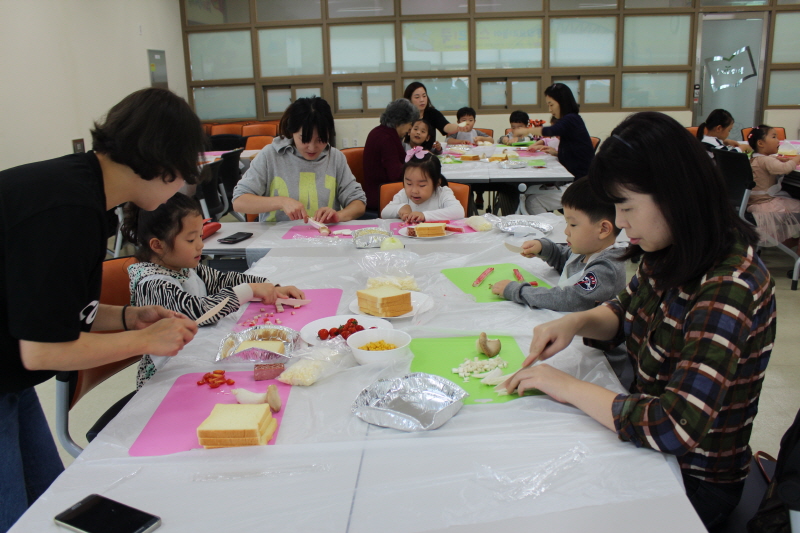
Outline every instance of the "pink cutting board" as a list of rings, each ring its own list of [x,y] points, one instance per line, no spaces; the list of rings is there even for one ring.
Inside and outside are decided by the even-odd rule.
[[[284,313],[278,313],[274,305],[257,302],[251,302],[234,328],[235,333],[253,325],[264,325],[269,318],[271,324],[284,326],[298,331],[307,324],[320,318],[337,315],[340,301],[343,293],[342,289],[309,289],[303,291],[307,299],[311,299],[311,303],[296,308],[284,305]],[[275,313],[272,317],[265,316],[269,313]],[[281,320],[280,324],[276,324],[276,319]],[[254,318],[260,314],[260,318]]]
[[[448,221],[447,224],[453,226],[457,226],[462,227],[465,229],[464,233],[472,233],[477,231],[467,225],[465,218],[460,220]],[[391,231],[395,234],[399,234],[399,230],[404,227],[409,226],[414,224],[409,224],[401,222],[397,223],[391,223],[390,227]]]
[[[196,429],[208,416],[216,404],[233,404],[237,402],[230,390],[234,388],[244,388],[254,392],[265,392],[268,384],[276,384],[282,401],[283,409],[272,415],[277,419],[278,427],[268,444],[274,444],[281,425],[291,386],[274,380],[254,381],[252,370],[251,371],[227,372],[226,376],[235,381],[233,386],[223,385],[216,389],[212,389],[207,385],[196,385],[205,373],[201,372],[182,375],[175,382],[129,450],[129,456],[156,456],[165,455],[202,448],[198,441]]]
[[[296,237],[310,238],[313,237],[321,237],[318,229],[310,225],[304,224],[291,227],[281,239],[292,239]],[[332,232],[337,230],[346,229],[353,231],[359,229],[376,226],[375,224],[355,225],[346,225],[328,224],[327,226]],[[332,235],[332,237],[349,238],[353,237],[349,235]]]

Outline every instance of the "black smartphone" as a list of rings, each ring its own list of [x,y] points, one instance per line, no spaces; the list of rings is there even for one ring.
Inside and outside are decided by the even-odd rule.
[[[238,232],[226,237],[217,240],[219,242],[225,244],[232,244],[240,242],[252,237],[253,233],[245,232]]]
[[[79,533],[145,533],[153,531],[161,525],[161,521],[159,517],[96,494],[92,494],[56,516],[54,520],[58,525]]]

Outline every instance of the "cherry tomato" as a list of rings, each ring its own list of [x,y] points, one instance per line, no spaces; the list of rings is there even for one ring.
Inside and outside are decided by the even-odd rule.
[[[324,329],[320,329],[318,332],[318,336],[321,340],[325,340],[328,338],[329,334],[328,330]]]
[[[347,324],[353,324],[357,325],[358,323],[356,319],[354,318],[350,318],[352,319],[348,319]]]
[[[214,383],[209,383],[210,388],[215,389],[213,388],[217,388],[222,384],[218,382],[212,382]]]
[[[206,383],[205,380],[201,380],[197,381],[197,383],[198,386],[203,385]]]
[[[347,330],[340,335],[346,340],[347,338],[352,334]]]
[[[331,328],[329,331],[330,336],[333,337],[339,334],[339,328],[333,327],[335,328]]]
[[[359,331],[363,331],[365,328],[361,325],[357,325],[356,328],[357,333]]]

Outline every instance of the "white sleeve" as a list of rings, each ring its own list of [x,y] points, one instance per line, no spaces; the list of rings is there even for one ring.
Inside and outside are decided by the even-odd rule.
[[[386,219],[392,219],[399,218],[399,210],[405,205],[409,205],[409,200],[403,188],[394,196],[390,203],[385,206],[381,213],[381,218]]]
[[[453,192],[450,187],[440,187],[436,194],[438,199],[438,209],[423,212],[426,221],[447,220],[456,220],[465,218],[465,211],[460,201],[455,196]]]

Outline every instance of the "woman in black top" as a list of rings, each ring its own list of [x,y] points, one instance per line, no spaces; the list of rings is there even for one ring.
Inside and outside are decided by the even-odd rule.
[[[431,140],[434,151],[441,151],[441,146],[436,139],[436,134],[435,130],[439,130],[442,135],[446,136],[467,129],[460,127],[456,124],[449,123],[442,113],[434,107],[427,94],[427,90],[424,84],[415,81],[411,83],[406,87],[403,97],[411,101],[419,110],[420,114],[420,118],[423,118],[435,128],[431,133]]]
[[[561,83],[556,83],[545,89],[545,97],[549,110],[558,121],[550,127],[518,128],[514,130],[514,136],[520,136],[530,134],[537,136],[560,137],[560,143],[558,149],[558,158],[560,163],[572,174],[577,178],[587,175],[590,164],[594,156],[594,150],[591,139],[584,123],[579,114],[579,107],[569,87]]]

